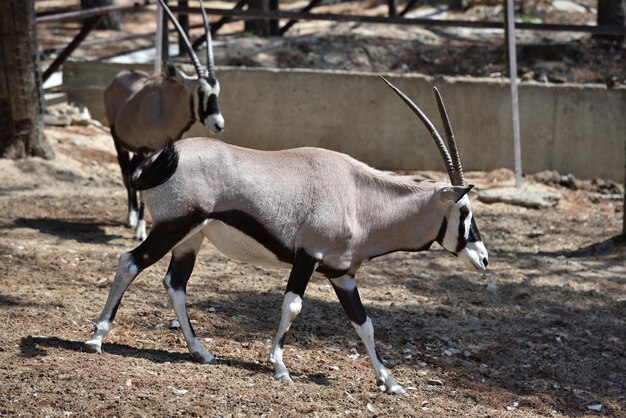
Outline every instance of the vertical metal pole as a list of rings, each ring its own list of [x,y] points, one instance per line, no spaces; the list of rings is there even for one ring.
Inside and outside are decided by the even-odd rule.
[[[160,4],[157,4],[157,11],[156,16],[157,28],[155,34],[155,50],[154,72],[157,73],[161,73],[162,69],[162,59],[161,61],[163,44],[162,45],[163,22],[163,10]]]
[[[178,13],[178,20],[184,32],[189,39],[189,14]],[[178,39],[179,49],[179,55],[186,51],[186,47],[183,38],[179,35]],[[188,0],[178,0],[178,7],[188,8]]]
[[[507,42],[508,60],[509,73],[510,77],[511,95],[512,115],[514,150],[515,182],[517,188],[521,187],[522,183],[521,172],[522,174],[521,159],[520,128],[519,115],[518,87],[517,84],[517,71],[516,52],[515,33],[514,10],[513,0],[505,0],[505,33]]]
[[[163,63],[169,60],[169,31],[168,27],[169,19],[166,14],[162,12],[162,30],[161,37],[162,41],[161,58],[161,62]],[[163,2],[167,4],[167,0]]]

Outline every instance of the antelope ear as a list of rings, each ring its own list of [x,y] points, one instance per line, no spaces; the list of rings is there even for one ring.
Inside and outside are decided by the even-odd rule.
[[[173,63],[169,62],[167,62],[164,69],[164,75],[169,78],[175,78],[177,74],[177,72],[176,68]]]
[[[471,190],[475,185],[469,185],[467,186],[445,186],[439,189],[437,193],[439,197],[442,201],[452,201],[457,202]]]
[[[175,79],[183,85],[187,85],[191,81],[195,81],[195,77],[189,76],[179,69],[175,67],[173,63],[167,63],[165,70],[165,74],[168,78]]]

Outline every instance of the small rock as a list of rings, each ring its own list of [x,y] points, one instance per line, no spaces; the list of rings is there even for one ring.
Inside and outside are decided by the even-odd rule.
[[[552,6],[555,10],[571,13],[587,13],[587,9],[583,6],[569,0],[555,0],[552,2]]]
[[[518,189],[514,187],[509,187],[505,188],[497,188],[479,191],[478,199],[485,203],[502,203],[537,209],[554,207],[562,197],[560,193],[536,191],[532,191],[523,189]]]
[[[188,393],[189,391],[185,389],[177,389],[173,388],[172,391],[173,394],[176,395],[184,395]]]
[[[446,348],[442,353],[443,356],[451,356],[456,355],[461,353],[461,351],[457,349],[453,348]]]
[[[132,385],[132,380],[133,379],[130,378],[126,379],[124,385],[127,387],[131,387]]]
[[[437,386],[443,386],[444,384],[444,382],[440,379],[436,378],[432,378],[427,381],[427,384]]]
[[[498,291],[499,290],[499,286],[493,283],[490,283],[486,285],[486,290],[489,292],[494,293]]]
[[[512,405],[506,407],[507,411],[512,411],[516,410],[519,406],[519,402],[515,401]]]
[[[375,413],[375,411],[373,405],[371,403],[367,403],[366,409],[371,413]]]
[[[587,409],[594,411],[599,412],[603,409],[603,404],[590,404],[592,405],[587,405]]]
[[[545,235],[544,231],[540,230],[535,230],[528,233],[527,232],[527,237],[530,238],[536,238]]]
[[[349,358],[351,359],[355,359],[359,358],[360,355],[359,354],[355,348],[352,348],[350,351]]]
[[[50,113],[46,113],[44,116],[44,124],[50,126],[59,126],[63,127],[71,125],[71,118],[66,115],[54,114]]]
[[[178,320],[175,319],[171,321],[169,325],[169,329],[180,329],[180,324]]]
[[[214,307],[210,307],[206,310],[211,313],[215,313],[216,312],[216,308]]]

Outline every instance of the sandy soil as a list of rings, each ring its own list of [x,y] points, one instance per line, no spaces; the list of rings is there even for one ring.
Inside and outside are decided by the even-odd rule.
[[[287,340],[285,358],[296,383],[289,385],[274,381],[266,359],[278,322],[281,302],[288,272],[255,267],[229,260],[206,243],[189,286],[189,311],[202,342],[221,360],[218,366],[199,365],[190,360],[180,331],[167,329],[174,315],[161,283],[168,261],[163,260],[143,273],[129,289],[100,355],[84,352],[83,345],[103,306],[119,255],[137,245],[124,225],[125,199],[110,137],[93,127],[47,128],[57,160],[0,161],[0,415],[53,416],[162,416],[185,415],[232,416],[336,416],[341,415],[378,416],[624,416],[626,412],[626,285],[625,244],[611,239],[621,231],[622,202],[605,199],[591,183],[580,183],[583,189],[548,188],[564,195],[555,209],[534,210],[500,204],[486,205],[473,198],[473,209],[490,254],[489,273],[465,272],[457,260],[438,249],[423,253],[396,253],[377,259],[363,267],[359,278],[362,298],[374,322],[381,356],[409,395],[407,399],[380,393],[363,348],[325,280],[314,279],[307,290],[303,310]],[[481,189],[512,184],[510,171],[470,173],[466,176]],[[588,405],[603,405],[600,413],[588,409]]]

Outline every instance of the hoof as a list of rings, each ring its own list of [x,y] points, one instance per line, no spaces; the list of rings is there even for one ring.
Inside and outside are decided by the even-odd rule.
[[[276,374],[274,375],[274,379],[276,379],[278,381],[289,383],[293,383],[293,381],[289,374],[288,373],[286,374],[282,373],[284,374]]]
[[[397,385],[391,387],[386,390],[386,393],[399,395],[404,397],[408,397],[408,393],[399,385],[395,384]]]
[[[90,340],[84,343],[84,347],[87,351],[97,353],[102,353],[101,343],[102,342],[93,340]]]
[[[217,365],[218,363],[217,359],[209,353],[193,352],[195,353],[190,353],[193,359],[197,362],[201,364]]]

